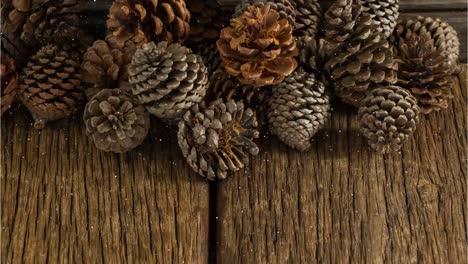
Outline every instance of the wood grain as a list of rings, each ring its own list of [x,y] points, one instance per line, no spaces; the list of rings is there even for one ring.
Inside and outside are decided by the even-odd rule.
[[[261,155],[252,159],[251,166],[234,177],[218,184],[216,215],[217,252],[216,259],[218,263],[342,263],[464,263],[467,257],[466,208],[467,145],[466,136],[467,73],[465,65],[464,70],[454,81],[454,99],[449,110],[423,117],[414,139],[399,153],[383,156],[376,154],[369,150],[359,132],[356,114],[353,110],[337,105],[327,128],[316,137],[314,147],[308,153],[298,153],[270,138],[263,140]]]
[[[59,122],[42,131],[32,129],[30,116],[16,110],[15,116],[2,117],[2,165],[1,176],[2,232],[1,255],[2,263],[65,263],[69,262],[86,263],[117,263],[121,262],[138,263],[206,263],[208,258],[209,200],[209,185],[191,172],[176,146],[175,133],[160,125],[156,125],[144,145],[124,155],[117,155],[99,152],[83,133],[84,129],[78,120]]]

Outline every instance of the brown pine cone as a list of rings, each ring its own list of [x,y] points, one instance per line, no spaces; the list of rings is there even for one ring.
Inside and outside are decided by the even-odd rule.
[[[40,8],[32,11],[27,17],[22,29],[21,38],[25,43],[38,43],[44,45],[53,42],[59,44],[63,44],[72,41],[79,41],[85,45],[91,44],[91,38],[84,33],[80,28],[80,14],[82,13],[80,0],[61,0],[59,1],[49,1]]]
[[[399,0],[361,0],[364,9],[363,13],[370,15],[379,32],[382,32],[387,39],[393,32],[397,23],[399,15]]]
[[[116,39],[119,46],[123,46],[126,41],[131,40],[135,43],[155,41],[156,43],[162,41],[183,43],[189,37],[190,29],[189,23],[190,21],[190,13],[186,7],[184,0],[166,0],[154,1],[132,0],[115,0],[110,8],[107,23],[107,27],[109,31]]]
[[[82,53],[77,47],[69,46],[59,46],[50,44],[43,47],[33,56],[24,69],[20,78],[18,95],[23,105],[27,107],[35,120],[35,128],[40,129],[44,127],[46,122],[66,118],[70,116],[79,110],[84,100],[84,94],[81,82],[80,66]]]
[[[8,110],[14,101],[16,97],[17,89],[16,91],[17,86],[18,74],[13,59],[9,58],[2,54],[2,57],[0,73],[0,80],[1,98],[0,102],[1,106],[1,115]]]
[[[363,100],[359,109],[359,115],[361,130],[363,134],[368,140],[369,145],[375,150],[383,154],[399,150],[404,143],[410,138],[416,129],[419,119],[419,109],[416,99],[412,96],[410,92],[397,86],[383,86],[370,91],[367,96]]]
[[[130,95],[118,89],[104,89],[95,95],[86,105],[83,118],[86,126],[86,132],[92,139],[96,147],[101,150],[108,152],[123,153],[131,150],[140,145],[143,141],[148,133],[150,125],[150,120],[149,115],[145,110],[143,106],[137,104]]]
[[[119,87],[119,80],[128,80],[127,65],[124,64],[124,53],[120,50],[111,48],[106,41],[100,40],[96,40],[83,56],[83,60],[81,67],[82,80],[87,86],[85,92],[88,100],[103,88],[110,87]]]
[[[426,33],[422,33],[418,35],[413,34],[404,38],[399,38],[395,47],[397,51],[397,62],[399,63],[398,84],[404,88],[410,90],[417,99],[421,112],[426,114],[448,108],[449,100],[453,97],[452,92],[452,84],[451,75],[453,70],[448,62],[443,49],[435,47],[433,39]]]
[[[222,10],[218,3],[214,0],[207,0],[203,1],[197,0],[186,0],[187,6],[191,14],[190,27],[190,36],[189,41],[192,43],[199,43],[203,41],[216,41],[219,37],[220,30],[228,24],[229,22],[230,13]]]
[[[295,28],[296,11],[294,7],[289,0],[240,0],[240,3],[236,6],[235,11],[233,18],[239,17],[241,15],[245,12],[248,6],[254,6],[258,8],[261,8],[267,4],[269,4],[271,9],[276,11],[280,14],[280,19],[287,19],[290,25]]]
[[[393,52],[391,46],[382,33],[378,32],[370,16],[361,12],[362,8],[359,6],[359,2],[355,0],[341,0],[334,3],[325,14],[325,37],[320,44],[321,54],[324,55],[325,66],[324,67],[329,76],[334,87],[334,91],[337,96],[341,98],[344,102],[357,107],[366,94],[368,90],[383,84],[392,84],[396,83],[397,79],[396,71],[398,66],[394,59]]]
[[[315,38],[308,36],[301,36],[296,38],[297,47],[299,48],[299,54],[298,59],[300,63],[301,67],[307,70],[316,72],[320,71],[318,65],[320,64],[319,59],[319,51],[318,44]]]
[[[398,42],[398,39],[410,37],[412,35],[428,34],[434,40],[434,46],[442,51],[442,55],[446,57],[447,62],[452,72],[455,72],[459,70],[459,62],[458,62],[460,51],[460,43],[457,32],[446,22],[438,18],[435,18],[418,16],[416,19],[407,18],[409,19],[403,19],[399,21],[393,36],[394,41]]]
[[[201,102],[206,93],[208,78],[207,70],[201,57],[195,54],[189,49],[177,43],[169,44],[166,42],[161,42],[156,45],[152,41],[136,51],[128,70],[129,72],[129,81],[132,86],[132,91],[139,103],[143,104],[150,113],[162,119],[175,119],[180,117],[184,112],[195,104]]]
[[[309,74],[299,67],[295,72],[286,78],[284,82],[274,86],[272,89],[272,96],[269,100],[269,106],[267,114],[270,131],[273,135],[277,135],[280,140],[289,146],[300,151],[305,151],[311,147],[310,141],[315,134],[323,127],[329,116],[330,112],[330,108],[329,97],[326,93],[325,86],[312,75]]]
[[[219,179],[224,179],[228,176],[228,172],[234,172],[243,168],[248,161],[248,154],[253,155],[257,155],[259,150],[253,139],[259,138],[259,133],[256,129],[257,123],[254,113],[250,108],[245,108],[242,102],[236,102],[232,100],[226,103],[221,100],[216,100],[206,108],[203,104],[195,106],[185,113],[182,120],[179,123],[178,142],[184,156],[192,169],[200,175],[210,180]]]
[[[290,0],[292,5],[295,9],[296,17],[294,35],[297,36],[307,36],[316,39],[321,24],[322,14],[321,8],[318,0]]]
[[[287,19],[280,19],[280,15],[277,11],[270,9],[270,5],[268,4],[260,8],[249,6],[245,12],[239,17],[231,19],[230,26],[222,30],[220,38],[217,42],[217,46],[219,51],[225,68],[229,74],[237,77],[242,84],[258,87],[275,84],[279,83],[297,67],[297,63],[294,58],[298,53],[296,46],[295,40],[292,36],[292,28]]]

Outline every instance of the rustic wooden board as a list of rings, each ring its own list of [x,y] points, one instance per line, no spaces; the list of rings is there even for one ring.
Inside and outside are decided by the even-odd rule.
[[[24,113],[16,111],[14,116],[2,117],[1,202],[2,215],[1,219],[2,229],[1,258],[3,263],[97,263],[117,263],[121,261],[136,263],[206,263],[208,258],[209,200],[209,185],[193,173],[187,166],[176,145],[175,132],[168,133],[168,129],[157,125],[143,146],[125,155],[109,154],[97,151],[84,134],[84,129],[79,121],[59,122],[42,131],[31,129],[31,118]],[[165,134],[172,135],[169,139]]]
[[[454,82],[455,98],[447,111],[423,117],[414,139],[399,153],[383,156],[376,154],[369,150],[358,130],[357,118],[354,110],[337,105],[327,128],[316,137],[314,147],[308,153],[297,153],[269,137],[263,141],[260,155],[252,159],[251,166],[234,177],[218,184],[216,222],[217,251],[216,259],[218,263],[349,263],[415,263],[465,263],[467,256],[466,201],[467,167],[466,139],[467,69],[464,65],[464,70]]]

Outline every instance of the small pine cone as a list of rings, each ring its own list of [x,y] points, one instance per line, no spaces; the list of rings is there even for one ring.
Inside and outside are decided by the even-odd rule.
[[[192,51],[196,54],[201,56],[204,62],[204,64],[207,68],[210,77],[221,65],[222,63],[219,53],[217,49],[216,44],[212,43],[208,43],[210,44],[201,44],[193,45]]]
[[[318,34],[321,23],[322,17],[322,13],[320,5],[318,0],[291,0],[292,5],[295,9],[296,17],[294,35],[297,36],[307,36],[316,39]]]
[[[70,116],[79,110],[84,100],[84,94],[81,79],[80,68],[82,52],[75,47],[69,46],[58,46],[50,44],[43,47],[33,56],[24,69],[20,79],[18,95],[23,105],[27,107],[35,119],[35,128],[40,129],[44,127],[46,122],[66,118]]]
[[[0,78],[1,100],[0,99],[1,109],[1,114],[7,111],[15,100],[17,91],[16,90],[17,86],[18,74],[13,59],[9,58],[2,54],[2,57],[5,56],[1,61]]]
[[[429,34],[422,33],[419,35],[413,35],[403,38],[398,39],[395,49],[397,50],[397,61],[399,65],[398,80],[398,84],[402,87],[410,90],[417,99],[421,112],[426,114],[448,108],[449,100],[453,97],[452,92],[452,81],[451,77],[452,71],[451,65],[449,65],[441,47],[438,48],[434,46],[434,42]]]
[[[156,45],[153,42],[145,45],[136,51],[128,70],[129,72],[129,81],[132,86],[132,91],[140,103],[144,105],[150,113],[162,119],[175,119],[180,117],[184,112],[195,104],[201,102],[206,92],[206,85],[208,81],[208,75],[207,70],[203,63],[203,59],[199,55],[193,54],[191,50],[177,43],[169,44],[166,42],[161,42]]]
[[[432,39],[436,48],[441,50],[447,61],[452,72],[455,72],[459,70],[459,62],[458,62],[460,51],[460,43],[457,32],[455,31],[453,27],[446,22],[438,18],[424,17],[420,16],[414,19],[403,19],[399,21],[393,35],[393,39],[397,44],[399,39],[407,38],[413,35],[429,34]]]
[[[269,101],[269,107],[267,115],[271,133],[278,136],[280,140],[289,146],[300,151],[305,151],[311,147],[310,141],[317,131],[323,127],[329,116],[330,108],[329,98],[325,91],[325,86],[312,75],[307,73],[299,67],[298,69],[281,83],[272,88],[272,96]]]
[[[240,0],[241,4],[240,2],[236,7],[235,12],[233,15],[234,18],[238,17],[245,12],[248,6],[254,6],[258,8],[261,8],[267,4],[269,4],[271,9],[277,11],[279,14],[281,19],[287,19],[290,25],[294,28],[295,26],[296,11],[294,7],[289,0]]]
[[[396,71],[398,66],[394,59],[392,47],[382,34],[376,30],[376,26],[373,23],[370,15],[362,13],[359,4],[354,4],[355,0],[342,0],[334,3],[325,14],[325,37],[320,44],[321,54],[324,54],[325,69],[334,86],[335,94],[339,97],[346,103],[358,107],[360,102],[365,96],[368,90],[383,84],[392,84],[396,83],[397,79]]]
[[[245,108],[242,102],[236,102],[232,100],[226,103],[221,100],[216,100],[207,107],[203,104],[195,106],[185,113],[182,120],[179,123],[178,142],[184,156],[192,169],[200,175],[210,180],[219,179],[224,179],[228,176],[228,172],[234,172],[243,168],[248,161],[248,154],[256,155],[260,152],[253,140],[259,137],[259,133],[256,129],[257,123],[254,112],[249,108]]]
[[[205,99],[207,103],[221,99],[226,102],[232,100],[238,101],[242,101],[246,106],[253,108],[259,105],[258,99],[261,99],[257,96],[261,93],[258,88],[253,87],[240,84],[236,78],[228,74],[224,68],[221,65],[213,74],[210,79],[207,92]]]
[[[297,62],[293,57],[298,55],[298,50],[296,46],[295,40],[292,35],[292,28],[287,19],[281,19],[278,12],[271,9],[269,4],[265,4],[261,9],[254,6],[249,6],[245,12],[239,17],[231,19],[230,26],[222,30],[220,38],[217,42],[217,46],[219,51],[225,68],[228,73],[237,77],[242,84],[258,87],[280,83],[285,77],[294,71],[297,66]],[[265,36],[259,39],[258,36]]]
[[[143,106],[137,104],[130,95],[118,89],[103,89],[98,93],[86,104],[84,114],[84,120],[87,134],[91,137],[96,147],[101,150],[108,152],[123,153],[131,150],[140,145],[143,141],[148,133],[150,125],[150,120],[149,115],[145,110]]]
[[[190,36],[189,41],[192,43],[199,43],[203,41],[216,41],[219,37],[220,30],[228,24],[230,15],[229,12],[223,11],[219,5],[215,0],[207,0],[203,1],[197,0],[186,0],[189,10],[191,14],[190,27]]]
[[[166,41],[170,43],[175,42],[181,43],[189,37],[190,28],[189,24],[190,20],[190,13],[185,4],[184,0],[167,0],[153,1],[131,0],[115,0],[110,8],[107,22],[106,24],[109,31],[116,39],[118,45],[123,46],[126,41],[131,40],[136,43],[153,41],[157,42]]]
[[[128,75],[126,66],[124,63],[124,53],[119,49],[112,49],[107,42],[102,40],[96,40],[83,56],[83,61],[81,67],[82,81],[87,84],[85,92],[88,100],[98,92],[106,87],[117,87],[119,84],[119,79],[128,80]]]
[[[362,133],[368,140],[369,145],[375,150],[383,154],[399,150],[404,143],[409,139],[416,129],[419,119],[419,109],[416,99],[412,96],[410,92],[397,86],[383,86],[370,91],[367,96],[363,100],[359,109],[359,118]]]
[[[399,0],[361,0],[363,8],[363,13],[370,15],[379,32],[382,32],[387,39],[393,32],[397,23],[399,15]]]

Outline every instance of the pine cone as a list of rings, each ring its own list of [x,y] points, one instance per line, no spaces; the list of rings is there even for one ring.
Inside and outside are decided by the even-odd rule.
[[[148,114],[145,110],[143,106],[136,104],[130,95],[118,89],[104,89],[95,95],[86,105],[84,115],[84,119],[87,134],[92,138],[96,147],[101,150],[108,152],[123,153],[131,150],[140,145],[143,141],[148,133],[150,125],[150,119]]]
[[[196,0],[186,0],[187,4],[191,14],[190,27],[190,37],[189,39],[191,43],[199,43],[203,41],[216,41],[219,37],[220,30],[228,24],[230,15],[229,12],[223,11],[219,5],[215,0],[208,0],[204,1]]]
[[[311,37],[315,40],[319,30],[321,22],[322,17],[322,13],[320,5],[318,0],[291,0],[291,3],[295,9],[296,16],[295,25],[294,36],[306,36]]]
[[[429,36],[434,40],[434,46],[442,51],[442,55],[446,57],[447,62],[452,72],[455,72],[459,70],[459,62],[458,62],[460,51],[460,43],[457,32],[446,22],[438,18],[424,17],[420,16],[415,19],[404,19],[399,21],[393,36],[394,40],[398,43],[398,39],[407,38],[413,35],[429,34]]]
[[[135,43],[154,41],[156,42],[165,41],[170,43],[175,42],[181,43],[188,38],[190,30],[189,22],[190,20],[190,14],[183,0],[167,0],[153,1],[131,0],[115,0],[110,8],[107,23],[107,28],[116,39],[119,46],[123,46],[126,41],[131,40]]]
[[[405,38],[399,38],[395,47],[398,55],[397,60],[399,64],[398,84],[404,88],[410,90],[417,99],[422,113],[426,114],[448,108],[449,101],[452,97],[452,83],[451,76],[452,70],[441,47],[435,48],[433,39],[428,34],[422,33],[418,35],[413,34]]]
[[[72,46],[58,46],[50,44],[40,49],[31,59],[23,70],[20,80],[18,93],[20,101],[29,109],[35,120],[35,128],[40,129],[44,127],[46,122],[66,118],[78,111],[84,99],[83,88],[81,84],[80,64],[82,54],[80,50]]]
[[[18,74],[13,59],[9,58],[2,54],[2,60],[1,62],[0,77],[1,101],[0,99],[1,109],[1,115],[8,110],[14,101],[16,97],[16,93]]]
[[[280,140],[292,148],[302,151],[309,149],[311,145],[310,141],[317,131],[323,127],[329,116],[330,108],[329,98],[325,91],[325,86],[312,75],[309,74],[299,67],[295,72],[286,78],[285,81],[277,85],[272,88],[273,94],[269,101],[269,109],[267,115],[271,133],[278,136]]]
[[[119,80],[128,80],[128,75],[126,66],[124,62],[124,53],[120,50],[111,48],[106,41],[100,40],[96,40],[83,56],[83,62],[81,66],[82,81],[87,84],[86,95],[89,99],[102,89],[109,87],[119,87]]]
[[[321,52],[325,56],[324,61],[326,62],[324,67],[329,75],[335,89],[335,94],[345,102],[354,106],[359,106],[359,103],[366,94],[368,90],[383,84],[394,84],[397,80],[396,71],[398,66],[394,60],[393,51],[391,46],[382,34],[378,32],[375,25],[373,25],[371,17],[367,14],[362,14],[359,2],[355,3],[355,0],[341,0],[334,3],[325,14],[325,37],[320,44]]]
[[[206,92],[206,85],[208,81],[208,73],[201,57],[192,53],[190,49],[175,43],[168,45],[167,41],[156,44],[153,43],[145,44],[142,49],[137,50],[129,67],[129,81],[132,86],[132,91],[140,103],[144,105],[151,114],[163,119],[170,119],[179,118],[184,112],[195,104],[201,102]]]
[[[222,63],[219,53],[217,49],[216,44],[212,43],[208,44],[203,44],[193,45],[192,51],[196,54],[202,57],[204,64],[207,68],[210,77],[218,68],[219,68]]]
[[[294,7],[289,0],[240,0],[240,3],[236,7],[233,16],[235,18],[240,16],[246,11],[248,6],[254,6],[258,8],[262,8],[267,4],[269,4],[271,9],[276,11],[280,15],[280,19],[287,19],[290,25],[294,28],[295,26],[296,11]]]
[[[375,150],[382,153],[386,153],[399,150],[403,144],[407,141],[414,132],[419,121],[419,109],[416,99],[412,96],[410,92],[397,86],[387,86],[377,88],[369,92],[361,104],[359,111],[359,115],[361,130],[364,135],[368,140],[369,145]]]
[[[248,162],[248,154],[255,155],[259,154],[259,149],[252,139],[259,138],[259,133],[256,129],[257,123],[254,113],[250,108],[245,108],[242,102],[231,101],[224,103],[220,100],[214,102],[207,107],[203,105],[196,105],[186,112],[179,124],[178,141],[183,154],[192,169],[200,175],[210,180],[219,179],[225,179],[229,171],[235,172],[244,167],[244,164]]]
[[[320,72],[318,65],[320,65],[319,56],[319,50],[318,45],[315,38],[308,36],[301,36],[296,39],[297,46],[299,49],[299,54],[298,59],[300,63],[303,68],[309,71]]]
[[[72,41],[80,41],[85,45],[90,44],[91,38],[84,33],[80,28],[80,14],[82,13],[80,0],[62,0],[54,2],[50,1],[46,4],[42,5],[39,9],[33,11],[28,15],[21,32],[21,39],[27,43],[38,43],[44,45],[52,42],[62,44]]]
[[[217,42],[217,46],[221,56],[224,66],[228,73],[238,78],[241,83],[257,87],[279,83],[297,67],[297,63],[293,56],[297,56],[298,52],[294,38],[292,36],[292,27],[286,19],[280,19],[280,15],[277,11],[270,9],[270,5],[268,4],[260,8],[249,6],[245,12],[240,16],[230,20],[230,27],[224,28],[221,32],[220,38]]]
[[[361,0],[364,9],[363,13],[370,15],[379,32],[383,32],[384,35],[387,39],[393,32],[397,23],[399,15],[399,0]]]

